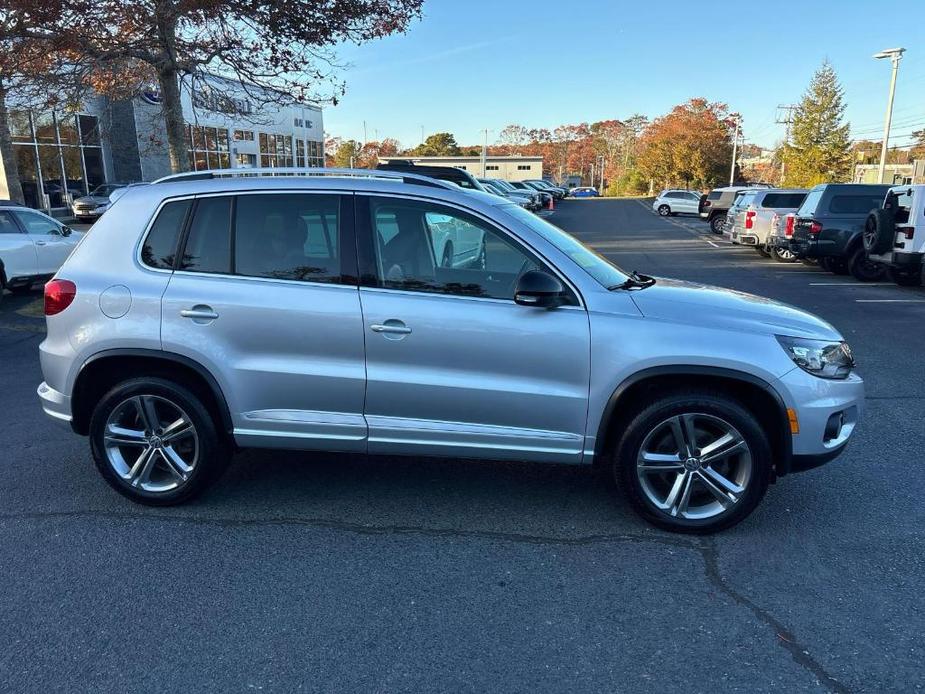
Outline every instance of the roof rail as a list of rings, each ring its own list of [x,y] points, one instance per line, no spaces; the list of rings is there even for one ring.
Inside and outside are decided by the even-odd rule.
[[[397,180],[405,183],[452,189],[458,188],[456,184],[413,173],[387,171],[372,169],[326,168],[298,168],[294,167],[278,168],[261,167],[257,168],[214,169],[173,174],[155,180],[152,184],[157,184],[177,181],[206,180],[225,178],[271,177],[318,177],[322,176],[363,178]]]

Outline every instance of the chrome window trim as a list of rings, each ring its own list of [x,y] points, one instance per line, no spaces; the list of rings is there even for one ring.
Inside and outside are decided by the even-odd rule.
[[[500,225],[497,221],[487,217],[479,211],[454,202],[419,194],[389,193],[358,191],[354,194],[359,198],[368,197],[387,197],[413,200],[434,203],[457,209],[462,212],[473,216],[488,224],[490,228],[498,230],[500,235],[507,239],[511,239],[515,247],[525,247],[543,261],[564,284],[569,287],[578,299],[579,305],[572,308],[577,308],[587,311],[587,307],[583,296],[574,282],[554,263],[549,260],[546,255],[506,228]],[[514,304],[513,299],[499,299],[491,297],[474,297],[436,292],[400,290],[383,287],[360,287],[364,289],[374,289],[391,292],[399,292],[409,295],[424,295],[450,297],[482,301],[500,302]],[[560,305],[556,310],[569,307]],[[371,227],[370,231],[375,232]]]

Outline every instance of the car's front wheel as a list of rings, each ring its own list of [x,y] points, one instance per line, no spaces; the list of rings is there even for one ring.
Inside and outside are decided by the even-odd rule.
[[[704,533],[715,532],[732,526],[744,519],[754,510],[766,492],[771,472],[771,449],[766,435],[755,415],[732,398],[720,393],[699,392],[663,396],[635,415],[626,427],[615,451],[614,476],[639,514],[654,525],[670,531]]]
[[[884,278],[887,271],[887,267],[880,263],[870,260],[867,256],[866,251],[862,248],[858,248],[852,255],[848,263],[848,269],[852,276],[859,281],[864,282],[873,282]]]
[[[671,212],[670,207],[665,204],[658,206],[657,211],[659,215],[665,217],[670,216]]]
[[[229,455],[227,443],[201,398],[185,387],[167,380],[152,377],[132,379],[118,384],[103,397],[94,410],[90,424],[91,450],[97,467],[104,478],[115,490],[132,500],[147,505],[163,506],[181,503],[200,493],[224,469]]]

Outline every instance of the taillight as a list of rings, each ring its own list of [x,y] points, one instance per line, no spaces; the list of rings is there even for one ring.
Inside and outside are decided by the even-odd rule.
[[[709,200],[704,200],[702,205],[704,208],[712,206]]]
[[[819,234],[822,230],[822,224],[816,221],[812,221],[809,228],[809,233],[813,235]]]
[[[913,239],[915,230],[913,226],[899,229],[900,233],[904,234],[906,239],[909,240]]]
[[[76,286],[72,281],[61,279],[54,279],[45,284],[44,293],[44,312],[45,316],[52,316],[62,312],[71,304],[76,296]]]
[[[791,215],[786,217],[785,232],[785,236],[789,237],[793,235],[795,217]]]
[[[757,212],[753,211],[747,211],[745,221],[745,229],[753,229],[754,218]]]

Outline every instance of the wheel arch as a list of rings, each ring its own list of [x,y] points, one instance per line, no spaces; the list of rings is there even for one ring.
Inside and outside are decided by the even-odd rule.
[[[750,410],[768,432],[774,458],[774,470],[777,478],[790,472],[793,445],[787,408],[783,399],[770,383],[749,373],[729,368],[693,365],[651,367],[633,374],[620,383],[609,398],[599,423],[595,442],[593,464],[600,467],[607,459],[607,452],[612,450],[623,427],[637,410],[626,404],[653,398],[661,394],[698,387],[730,394]],[[761,415],[768,410],[774,415],[769,420]]]
[[[163,377],[186,386],[203,399],[205,405],[220,421],[222,430],[230,436],[233,430],[233,423],[227,401],[218,382],[208,369],[191,358],[175,353],[146,349],[131,349],[123,348],[103,351],[93,355],[82,364],[71,389],[72,429],[82,435],[87,435],[93,408],[102,396],[114,385],[120,381],[140,375],[151,375]]]

